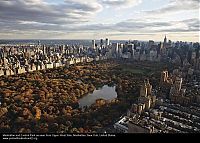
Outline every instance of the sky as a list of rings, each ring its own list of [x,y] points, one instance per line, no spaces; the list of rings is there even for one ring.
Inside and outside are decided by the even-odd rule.
[[[167,35],[167,38],[173,41],[178,41],[199,42],[200,28],[200,17],[199,12],[200,4],[199,0],[0,0],[0,39],[95,39],[108,38],[112,40],[150,40],[159,41],[163,40],[164,36]]]

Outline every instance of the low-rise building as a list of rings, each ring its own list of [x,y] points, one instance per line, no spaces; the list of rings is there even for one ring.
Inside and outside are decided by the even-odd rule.
[[[124,117],[114,124],[114,128],[118,131],[124,133],[128,133],[128,127],[129,117],[125,116]]]

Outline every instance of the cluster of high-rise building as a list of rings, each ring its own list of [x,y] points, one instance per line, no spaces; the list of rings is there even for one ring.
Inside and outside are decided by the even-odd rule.
[[[170,41],[172,40],[167,40],[167,39],[166,35],[163,41],[164,42],[155,42],[152,40],[147,41],[149,42],[136,41],[138,40],[131,41],[124,43],[113,43],[109,46],[109,53],[106,55],[110,58],[117,58],[128,59],[138,61],[164,61],[173,63],[178,65],[191,66],[194,68],[199,70],[200,68],[199,46],[199,43],[189,43],[180,41],[174,42]]]
[[[163,71],[161,74],[161,81],[160,79],[161,86],[168,87],[170,88],[170,90],[168,98],[169,98],[171,102],[178,104],[185,105],[190,105],[193,103],[200,103],[200,84],[198,81],[199,79],[193,75],[193,69],[192,72],[190,67],[188,70],[189,71],[182,71],[179,69],[174,69],[171,75],[169,77],[168,72],[169,71]]]
[[[38,70],[53,68],[65,65],[88,61],[106,59],[113,58],[122,59],[126,59],[138,61],[169,61],[173,63],[182,65],[187,66],[191,66],[192,69],[200,69],[199,43],[173,42],[167,40],[165,35],[164,41],[158,43],[151,40],[148,42],[144,42],[135,40],[124,43],[111,43],[107,37],[104,41],[102,38],[99,42],[92,40],[92,46],[74,45],[42,45],[39,40],[37,44],[15,45],[0,45],[0,75],[10,75],[23,73]],[[180,54],[182,52],[186,53],[182,58]]]
[[[152,87],[149,80],[145,80],[143,84],[140,89],[140,95],[137,100],[128,111],[126,116],[124,116],[117,122],[113,125],[117,132],[132,133],[152,133],[165,132],[170,133],[179,132],[177,133],[186,132],[200,132],[200,115],[199,111],[200,95],[200,72],[198,68],[190,62],[187,62],[187,66],[186,64],[184,55],[181,56],[183,62],[179,65],[175,64],[177,68],[174,69],[170,72],[166,69],[161,72],[160,83],[156,88],[157,92],[152,92]],[[198,59],[198,54],[196,49],[192,57],[194,61]],[[185,54],[188,55],[188,53]]]
[[[149,81],[149,79],[146,79],[141,86],[140,90],[140,94],[136,103],[132,104],[132,106],[130,110],[128,108],[127,115],[114,124],[114,128],[120,132],[129,133],[150,133],[154,132],[154,126],[153,126],[150,124],[145,123],[145,117],[144,120],[141,120],[141,118],[143,114],[148,112],[151,113],[151,116],[156,116],[154,117],[158,118],[162,115],[161,114],[160,112],[152,112],[151,109],[152,107],[153,109],[156,103],[156,97],[152,92],[152,86]]]
[[[173,133],[200,132],[200,116],[198,107],[200,96],[200,83],[193,80],[190,82],[182,84],[184,80],[181,76],[181,72],[179,70],[175,69],[171,75],[167,70],[161,71],[160,85],[158,86],[168,88],[169,92],[169,95],[164,97],[158,94],[153,94],[152,90],[152,86],[149,81],[150,80],[145,80],[143,84],[140,89],[140,95],[137,100],[127,112],[127,115],[122,117],[119,121],[114,124],[114,129],[115,127],[116,132],[131,133]],[[196,88],[192,92],[191,88],[185,86],[183,87],[184,84],[191,84],[196,83]],[[190,92],[186,92],[187,89]]]
[[[5,75],[10,75],[19,74],[32,71],[39,70],[54,68],[61,66],[73,64],[81,62],[89,62],[93,60],[106,59],[105,55],[106,51],[104,47],[98,51],[92,47],[88,47],[81,45],[41,45],[39,41],[38,44],[34,45],[30,44],[22,45],[1,45],[0,48],[0,76]]]
[[[166,56],[167,52],[167,48],[168,48],[173,45],[172,44],[167,42],[167,40],[165,36],[164,42],[157,43],[152,40],[150,40],[147,42],[143,42],[135,40],[134,41],[130,41],[124,44],[118,43],[112,44],[111,47],[111,56],[114,58],[118,57],[126,59],[131,59],[139,61],[159,61],[163,58],[160,57]]]
[[[152,86],[149,82],[149,79],[147,79],[147,81],[146,79],[140,89],[140,95],[137,102],[136,103],[132,105],[132,109],[131,109],[134,113],[136,112],[140,114],[144,111],[147,110],[151,109],[150,108],[155,106],[156,97],[157,96],[153,95],[152,90]]]

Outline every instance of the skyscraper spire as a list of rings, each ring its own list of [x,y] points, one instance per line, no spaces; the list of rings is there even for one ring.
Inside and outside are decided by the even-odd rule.
[[[165,33],[164,43],[167,43],[167,40],[166,35]]]

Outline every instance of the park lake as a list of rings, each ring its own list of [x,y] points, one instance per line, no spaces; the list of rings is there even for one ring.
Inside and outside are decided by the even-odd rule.
[[[96,102],[97,99],[111,100],[117,98],[117,92],[115,90],[116,87],[115,86],[111,87],[107,85],[104,85],[104,86],[98,89],[96,89],[92,92],[94,93],[90,93],[79,100],[79,107],[82,108],[86,106],[88,106],[88,107],[92,105],[92,104]]]

